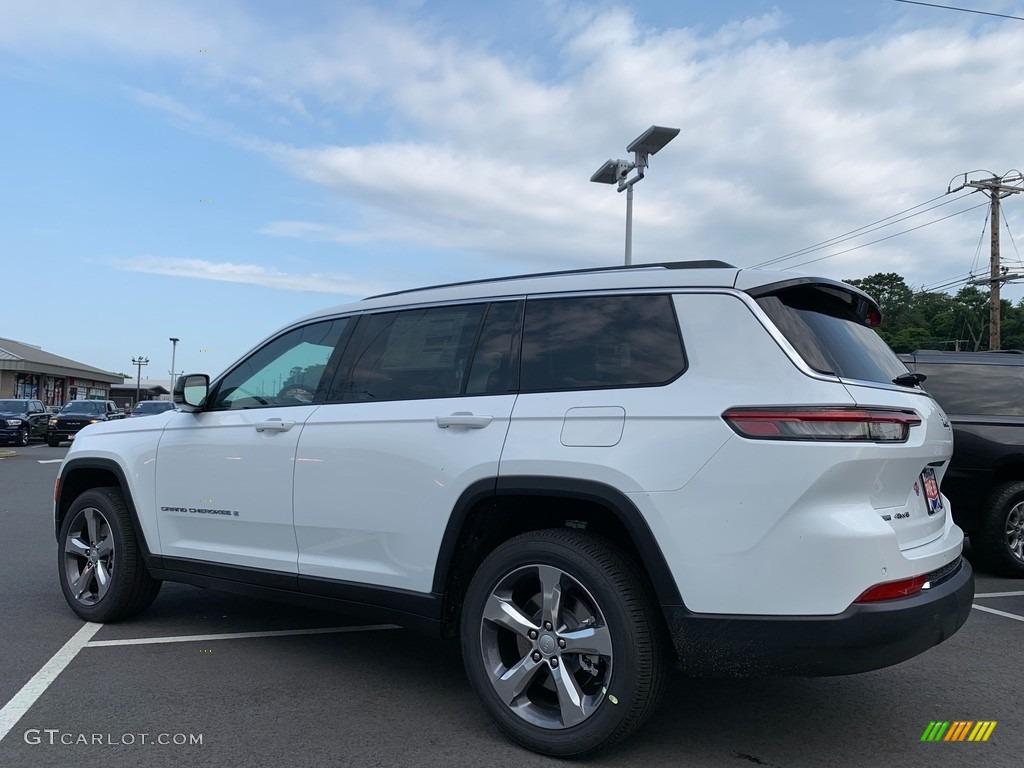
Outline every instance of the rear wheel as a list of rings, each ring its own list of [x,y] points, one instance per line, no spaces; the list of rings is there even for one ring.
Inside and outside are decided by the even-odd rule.
[[[639,728],[653,711],[663,689],[668,663],[664,629],[655,603],[637,575],[639,569],[624,554],[600,537],[577,531],[556,529],[523,534],[501,545],[485,559],[472,580],[463,606],[462,639],[464,661],[469,679],[492,717],[507,735],[529,749],[554,756],[577,756],[613,745]]]
[[[987,502],[982,519],[971,537],[971,550],[979,566],[996,574],[1009,577],[1024,578],[1024,481],[1002,483],[994,488]]]
[[[61,528],[58,558],[60,584],[68,604],[84,620],[96,622],[113,622],[131,617],[147,608],[157,596],[161,583],[150,576],[142,559],[140,545],[121,491],[115,488],[95,488],[82,493],[71,506]]]

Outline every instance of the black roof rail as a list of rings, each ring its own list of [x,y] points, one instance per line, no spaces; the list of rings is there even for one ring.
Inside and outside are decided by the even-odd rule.
[[[693,261],[666,262],[586,268],[514,275],[440,284],[373,295],[363,300],[375,299],[428,290],[515,280],[565,275],[594,273],[612,271],[653,269],[657,268],[666,269],[736,269],[734,265],[718,260],[697,260]]]

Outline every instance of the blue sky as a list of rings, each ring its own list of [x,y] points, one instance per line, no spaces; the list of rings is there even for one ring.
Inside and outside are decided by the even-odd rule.
[[[953,176],[979,168],[999,173],[1021,166],[1018,132],[1024,117],[1024,23],[882,0],[582,3],[540,0],[505,3],[396,0],[392,2],[55,2],[0,4],[0,273],[6,277],[0,334],[104,369],[132,372],[131,357],[148,356],[150,378],[168,378],[172,336],[176,336],[178,370],[218,372],[279,326],[311,311],[403,287],[521,272],[621,263],[625,196],[587,179],[651,123],[681,128],[680,136],[653,159],[647,178],[635,188],[634,261],[717,258],[748,267],[848,232],[943,194]],[[841,251],[985,202],[976,194],[882,231],[778,264],[841,279],[897,270],[917,289],[985,270],[984,207],[857,250]],[[1023,270],[1015,239],[1023,231],[1023,196],[1005,201],[1004,259]],[[972,0],[971,8],[1024,16],[1024,1]],[[1017,301],[1023,290],[1014,284],[1003,295]]]

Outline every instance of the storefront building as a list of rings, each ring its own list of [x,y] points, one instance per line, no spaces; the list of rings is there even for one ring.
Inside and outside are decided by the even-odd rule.
[[[38,347],[6,338],[0,338],[0,398],[25,398],[42,400],[45,405],[62,405],[70,400],[81,399],[109,399],[109,391],[112,384],[120,384],[123,380],[121,375],[101,370],[45,351]]]

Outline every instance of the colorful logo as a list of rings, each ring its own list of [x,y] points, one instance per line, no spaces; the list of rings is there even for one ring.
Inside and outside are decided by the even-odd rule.
[[[965,741],[979,742],[988,741],[998,721],[931,721],[926,728],[920,739],[923,742],[952,741],[960,742]]]

